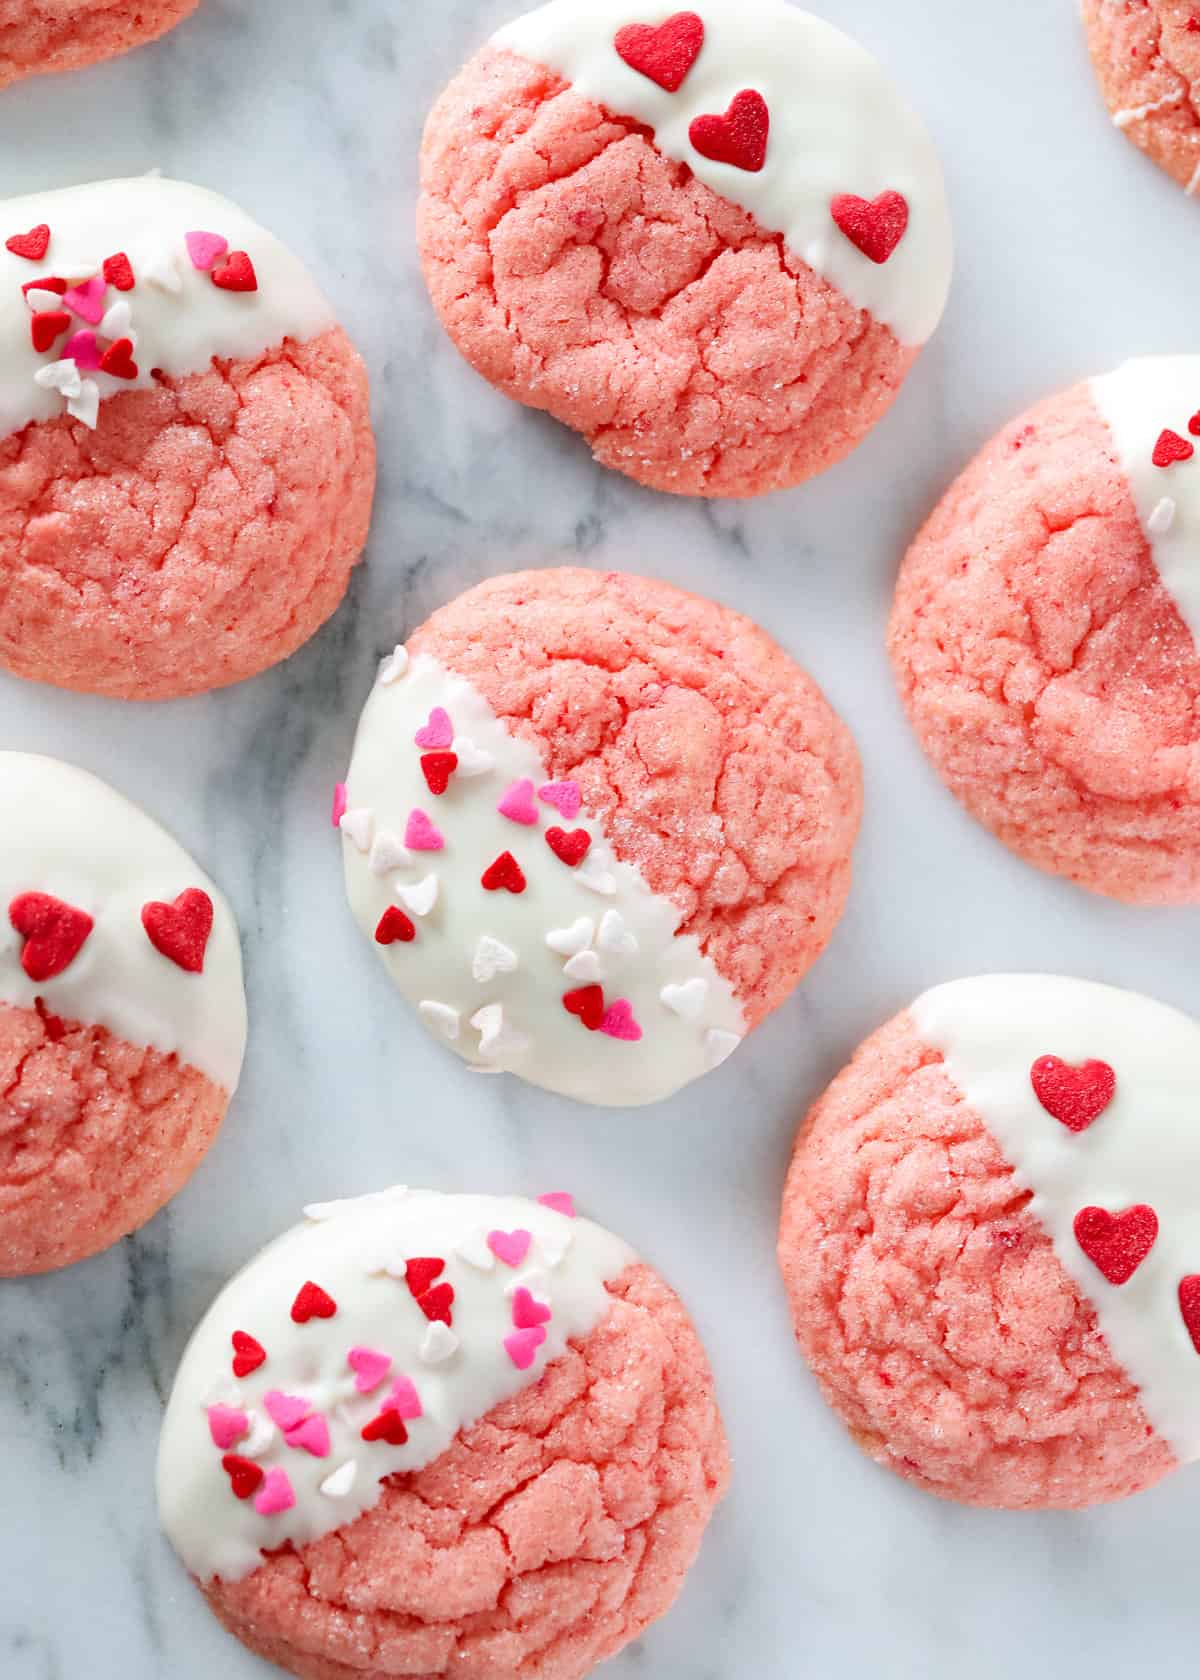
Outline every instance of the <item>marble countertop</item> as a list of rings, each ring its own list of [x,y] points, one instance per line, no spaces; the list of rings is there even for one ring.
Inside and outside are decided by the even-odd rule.
[[[1188,1671],[1194,1665],[1196,1470],[1119,1507],[1083,1515],[1002,1515],[939,1504],[864,1461],[823,1405],[792,1343],[773,1256],[776,1204],[791,1134],[804,1108],[864,1035],[928,984],[977,970],[1045,967],[1122,983],[1196,1010],[1200,912],[1137,912],[1093,899],[1022,866],[971,824],[937,783],[905,725],[881,647],[891,585],[904,544],[949,478],[992,431],[1034,397],[1135,354],[1195,348],[1197,211],[1109,125],[1091,80],[1075,9],[1063,1],[823,0],[822,11],[879,53],[930,120],[947,160],[961,254],[948,320],[888,419],[852,459],[808,488],[748,505],[688,503],[652,495],[596,468],[573,436],[487,391],[436,329],[417,270],[411,233],[417,140],[424,112],[444,80],[513,6],[505,0],[210,0],[165,42],[87,74],[19,86],[0,95],[0,195],[157,167],[230,193],[309,258],[371,366],[383,476],[368,557],[336,619],[287,666],[222,695],[154,707],[107,703],[0,680],[0,745],[57,753],[100,773],[167,822],[232,895],[244,932],[253,1027],[245,1080],[216,1146],[183,1195],[137,1237],[69,1272],[0,1289],[0,1432],[6,1465],[0,1509],[0,1672],[6,1680],[249,1680],[268,1672],[218,1629],[158,1534],[151,1481],[159,1411],[186,1336],[221,1281],[308,1201],[404,1182],[530,1192],[565,1184],[679,1286],[709,1343],[736,1459],[736,1481],[676,1611],[603,1672],[614,1680],[794,1680],[795,1675],[999,1679],[1015,1666],[1060,1680]],[[483,575],[562,561],[647,571],[728,601],[771,627],[853,725],[866,763],[867,809],[851,905],[829,951],[795,996],[724,1069],[654,1111],[593,1113],[508,1081],[469,1078],[407,1016],[349,919],[326,808],[378,656],[440,603]]]

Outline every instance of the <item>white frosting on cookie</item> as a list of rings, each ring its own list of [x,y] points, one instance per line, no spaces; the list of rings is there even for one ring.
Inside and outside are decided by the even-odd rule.
[[[0,751],[0,808],[5,816],[0,838],[0,1002],[30,1010],[40,998],[51,1015],[105,1029],[130,1043],[178,1057],[230,1093],[236,1088],[246,1045],[246,1010],[238,934],[232,911],[215,885],[178,843],[151,818],[96,777],[64,763],[40,756]],[[95,925],[62,973],[33,980],[21,964],[27,938],[11,924],[11,905],[25,894],[46,894],[92,919]],[[170,904],[191,888],[209,895],[214,917],[200,972],[188,972],[151,943],[141,918],[145,904]]]
[[[732,988],[692,936],[676,936],[682,914],[668,899],[651,891],[637,869],[614,858],[599,822],[582,811],[568,817],[536,796],[549,779],[534,746],[511,735],[478,690],[425,654],[395,678],[383,672],[362,714],[346,786],[347,811],[341,822],[348,896],[356,919],[373,940],[385,912],[396,906],[407,915],[414,937],[377,947],[389,974],[431,1031],[478,1067],[513,1071],[535,1084],[594,1104],[634,1105],[664,1098],[726,1057],[747,1028]],[[430,793],[415,738],[440,707],[460,765],[439,797]],[[606,1025],[592,1031],[564,1007],[563,997],[589,985],[603,988]],[[483,888],[482,874],[504,852],[511,853],[528,883],[521,893]],[[581,864],[572,868],[551,850],[546,834],[585,830],[592,842]],[[405,844],[414,810],[436,829],[441,849],[417,849]],[[513,820],[497,808],[512,789],[519,810],[523,788],[529,822]]]
[[[0,202],[0,438],[68,411],[93,426],[95,402],[130,389],[153,387],[155,370],[176,378],[208,369],[213,358],[253,358],[287,339],[307,340],[335,325],[330,307],[298,258],[227,199],[194,185],[148,176],[104,181]],[[35,349],[31,336],[32,308],[22,288],[46,276],[85,286],[117,252],[127,255],[135,282],[132,289],[97,288],[101,323],[72,313],[71,325],[45,352]],[[185,235],[209,233],[251,258],[257,281],[257,291],[227,291],[214,284],[211,271],[193,266]],[[79,332],[94,333],[101,349],[122,336],[132,339],[138,377],[127,380],[66,359],[71,339]],[[46,255],[34,261],[6,249],[6,241],[44,224],[50,229]],[[52,313],[56,299],[35,293],[32,302]],[[73,370],[84,389],[71,396]]]
[[[1181,1312],[1180,1284],[1200,1271],[1200,1027],[1188,1017],[1151,999],[1090,982],[1044,975],[990,975],[940,986],[919,998],[910,1010],[920,1037],[943,1054],[948,1075],[989,1128],[1022,1185],[1034,1193],[1029,1208],[1048,1234],[1061,1263],[1094,1308],[1113,1355],[1137,1386],[1148,1418],[1182,1462],[1200,1457],[1200,1357]],[[1154,1210],[1159,1231],[1149,1252],[1126,1283],[1112,1284],[1081,1246],[1074,1220],[1085,1207],[1117,1214],[1141,1204]],[[1048,1055],[1073,1067],[1100,1060],[1115,1074],[1115,1093],[1083,1130],[1072,1130],[1038,1101],[1030,1074],[1035,1062]]]
[[[1157,571],[1189,629],[1200,645],[1200,436],[1189,431],[1189,422],[1200,413],[1200,356],[1176,356],[1130,360],[1114,372],[1091,382],[1092,399],[1111,433],[1121,466],[1128,480]],[[1193,454],[1164,466],[1155,465],[1155,452],[1164,431],[1172,432]]]
[[[307,1209],[308,1219],[269,1245],[226,1286],[197,1328],[181,1363],[164,1420],[158,1460],[158,1496],[163,1526],[185,1565],[199,1580],[241,1578],[259,1566],[262,1551],[290,1541],[299,1547],[352,1521],[378,1501],[384,1477],[420,1469],[439,1457],[461,1431],[537,1380],[573,1339],[588,1335],[606,1315],[612,1300],[604,1287],[636,1259],[627,1245],[592,1223],[521,1198],[397,1190]],[[226,1452],[251,1460],[264,1475],[249,1497],[237,1498],[222,1460]],[[362,1430],[384,1415],[396,1388],[404,1441],[364,1440]],[[405,1264],[418,1258],[445,1263],[432,1282],[423,1268],[418,1288],[438,1290],[427,1315],[409,1285]],[[336,1311],[295,1323],[292,1307],[305,1284],[316,1284]],[[232,1370],[234,1332],[254,1339],[266,1359],[239,1379]],[[266,1506],[294,1499],[287,1509],[259,1509],[266,1488]],[[522,1331],[518,1322],[532,1317],[544,1322]]]
[[[677,0],[555,0],[499,30],[492,44],[544,65],[569,81],[580,95],[651,128],[660,152],[686,165],[710,188],[753,214],[763,229],[781,234],[790,250],[909,346],[922,345],[935,330],[945,308],[953,267],[952,233],[940,161],[922,121],[900,96],[875,58],[833,26],[781,0],[698,0],[692,9],[704,21],[704,46],[675,94],[625,63],[614,46],[616,32],[632,24],[660,25],[681,10]],[[770,129],[765,166],[753,172],[700,155],[689,134],[696,118],[724,112],[744,89],[760,93],[769,107]],[[846,193],[871,201],[885,192],[900,192],[910,207],[908,228],[894,253],[882,264],[873,262],[838,229],[831,216],[832,199]]]

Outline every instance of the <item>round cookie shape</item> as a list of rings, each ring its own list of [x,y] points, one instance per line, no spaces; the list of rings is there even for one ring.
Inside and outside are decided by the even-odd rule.
[[[1200,33],[1192,0],[1138,0],[1133,4],[1113,4],[1111,0],[1082,0],[1082,11],[1090,52],[1100,86],[1115,124],[1126,136],[1193,196],[1200,192]]]
[[[165,1531],[222,1622],[252,1649],[300,1675],[376,1673],[384,1634],[397,1672],[442,1673],[454,1666],[516,1677],[534,1651],[555,1680],[576,1680],[666,1611],[677,1592],[728,1478],[728,1455],[706,1359],[679,1300],[619,1239],[577,1215],[563,1192],[534,1200],[401,1189],[306,1209],[306,1220],[265,1249],[218,1296],[185,1351],[164,1419],[158,1466],[159,1504]],[[338,1606],[354,1603],[353,1628]]]
[[[167,33],[195,9],[200,0],[142,0],[136,8],[115,7],[107,0],[57,0],[49,6],[42,0],[7,0],[0,8],[0,88],[26,76],[74,70],[119,55]]]
[[[0,857],[0,1138],[0,1276],[49,1270],[98,1252],[148,1220],[185,1182],[211,1143],[238,1081],[247,1033],[238,930],[225,898],[182,848],[150,818],[95,777],[53,759],[0,752],[0,800],[7,815]]]
[[[359,726],[350,770],[336,802],[351,908],[393,979],[429,1030],[479,1069],[512,1071],[535,1084],[593,1104],[634,1105],[660,1100],[724,1060],[765,1013],[780,1004],[827,943],[845,902],[862,799],[854,744],[818,689],[759,628],[724,608],[646,579],[566,569],[491,579],[442,609],[384,664]]]
[[[781,0],[717,1],[682,12],[661,4],[631,8],[627,0],[553,0],[501,29],[442,95],[425,131],[418,231],[424,269],[438,315],[462,353],[492,384],[584,433],[597,459],[654,488],[685,494],[748,496],[798,483],[847,454],[883,413],[943,312],[952,270],[952,239],[940,164],[922,124],[865,50],[826,23]]]
[[[904,702],[921,742],[942,778],[973,815],[1025,859],[1091,890],[1136,904],[1190,903],[1200,900],[1200,499],[1200,357],[1147,358],[1042,402],[999,434],[955,482],[911,547],[901,570],[889,630],[889,648]]]
[[[799,1342],[830,1402],[872,1457],[940,1496],[983,1505],[1079,1507],[1135,1493],[1200,1453],[1200,1216],[1192,1191],[1200,1155],[1200,1029],[1191,1019],[1153,1000],[1089,982],[1046,975],[990,975],[937,987],[869,1039],[812,1110],[801,1130],[784,1194],[779,1253]]]
[[[126,698],[163,698],[208,690],[254,674],[293,652],[335,610],[365,539],[375,481],[365,370],[313,280],[293,254],[228,200],[187,183],[144,177],[102,182],[3,202],[0,218],[0,661],[19,676]]]

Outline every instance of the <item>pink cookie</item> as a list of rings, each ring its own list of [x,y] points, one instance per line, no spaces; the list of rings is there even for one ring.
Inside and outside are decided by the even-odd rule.
[[[617,1239],[594,1225],[521,1200],[400,1191],[308,1209],[310,1220],[266,1250],[218,1296],[184,1356],[164,1421],[158,1482],[163,1523],[177,1551],[225,1626],[256,1653],[309,1680],[476,1674],[494,1680],[576,1680],[649,1628],[674,1602],[729,1477],[728,1453],[707,1360],[684,1308],[668,1286]],[[320,1460],[274,1434],[252,1463],[214,1446],[206,1412],[213,1388],[227,1385],[253,1424],[276,1381],[329,1422],[329,1453]],[[550,1312],[531,1361],[518,1365],[505,1347],[514,1334],[509,1270],[478,1263],[488,1229],[520,1227],[532,1234],[530,1258]],[[389,1405],[389,1388],[357,1394],[345,1354],[362,1344],[386,1354],[422,1404]],[[296,1288],[317,1279],[335,1304],[334,1315],[297,1325],[285,1309]],[[263,1512],[250,1495],[282,1471],[295,1497],[289,1508]],[[237,1378],[231,1369],[234,1332],[253,1337],[264,1362]]]
[[[0,87],[25,76],[76,69],[118,55],[166,33],[194,10],[200,0],[140,0],[137,6],[113,5],[111,0],[0,0]]]
[[[758,627],[727,609],[664,584],[620,574],[561,569],[490,579],[438,611],[410,640],[400,675],[389,660],[363,713],[348,778],[342,841],[351,906],[391,976],[431,1030],[477,1066],[501,1068],[583,1101],[616,1105],[658,1101],[716,1065],[788,994],[824,948],[845,904],[861,807],[860,772],[851,736],[808,676]],[[435,816],[441,849],[415,853],[401,843],[422,809]],[[454,730],[451,747],[429,755],[416,741],[437,709]],[[387,940],[384,919],[399,906],[413,923],[412,938]]]
[[[253,675],[292,654],[336,610],[365,539],[373,492],[375,459],[364,368],[311,278],[292,254],[232,204],[200,188],[152,177],[101,183],[5,202],[0,230],[0,325],[10,358],[0,370],[0,664],[26,678],[124,698],[153,699],[206,691]],[[206,236],[199,249],[229,248],[200,268],[189,251],[188,234]]]
[[[214,1137],[240,1073],[246,1026],[238,935],[231,911],[214,885],[165,831],[102,782],[57,760],[0,752],[0,807],[6,814],[0,841],[0,1277],[46,1271],[99,1252],[148,1220],[186,1182]]]
[[[424,138],[418,236],[425,274],[438,315],[463,356],[498,389],[583,433],[598,460],[651,487],[683,494],[745,497],[798,484],[846,455],[884,413],[943,311],[951,274],[951,237],[940,167],[925,130],[870,56],[831,26],[781,0],[706,0],[694,12],[629,0],[557,0],[503,28],[450,85],[431,113]]]
[[[1191,0],[1081,0],[1090,53],[1102,91],[1114,121],[1136,145],[1192,194],[1200,193],[1200,116],[1196,115],[1200,85],[1200,12]]]
[[[1200,1128],[1179,1121],[1200,1107],[1200,1032],[1192,1020],[1152,1000],[1085,982],[1046,976],[989,976],[935,988],[867,1041],[813,1109],[800,1133],[785,1190],[779,1252],[798,1339],[828,1399],[869,1455],[937,1495],[983,1506],[1078,1507],[1135,1493],[1200,1453],[1200,1214],[1193,1189],[1200,1166]]]
[[[1098,892],[1141,904],[1200,901],[1200,576],[1193,561],[1200,535],[1200,465],[1193,428],[1200,428],[1200,357],[1144,360],[1042,403],[1002,432],[960,476],[913,545],[902,568],[890,628],[890,650],[904,702],[925,749],[949,787],[978,819],[1027,860]]]

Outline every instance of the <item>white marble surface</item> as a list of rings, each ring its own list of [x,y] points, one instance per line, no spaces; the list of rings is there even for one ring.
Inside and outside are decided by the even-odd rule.
[[[928,984],[968,971],[1015,966],[1057,968],[1145,989],[1196,1010],[1198,912],[1130,912],[1033,874],[974,828],[932,778],[903,722],[880,645],[892,578],[904,542],[952,472],[1027,399],[1135,353],[1195,348],[1197,208],[1154,172],[1105,121],[1068,1],[826,0],[823,9],[888,60],[936,129],[949,164],[961,268],[947,322],[888,421],[850,461],[808,489],[748,506],[675,503],[602,474],[568,434],[488,393],[439,336],[419,281],[410,232],[421,114],[444,79],[503,16],[504,0],[210,0],[165,43],[89,73],[0,94],[0,194],[158,166],[233,194],[310,258],[372,366],[383,473],[370,554],[335,622],[284,669],[217,697],[145,709],[0,682],[0,744],[65,754],[107,777],[172,825],[235,899],[245,936],[253,1030],[246,1079],[220,1140],[184,1195],[137,1238],[68,1274],[0,1288],[0,1674],[7,1680],[245,1680],[268,1672],[219,1632],[156,1532],[151,1477],[159,1408],[187,1332],[225,1275],[308,1201],[396,1180],[507,1191],[565,1185],[662,1268],[686,1295],[711,1348],[736,1457],[736,1484],[675,1613],[606,1671],[615,1680],[793,1680],[796,1675],[1001,1679],[1015,1667],[1061,1680],[1189,1671],[1194,1661],[1196,1471],[1118,1508],[1086,1515],[1007,1516],[941,1506],[863,1461],[823,1406],[792,1346],[772,1254],[777,1196],[792,1127],[861,1036]],[[438,603],[488,572],[565,560],[649,571],[726,599],[771,626],[853,723],[865,758],[868,804],[852,904],[829,952],[795,998],[717,1075],[656,1111],[591,1113],[511,1083],[470,1078],[408,1020],[349,921],[326,806],[377,656]]]

